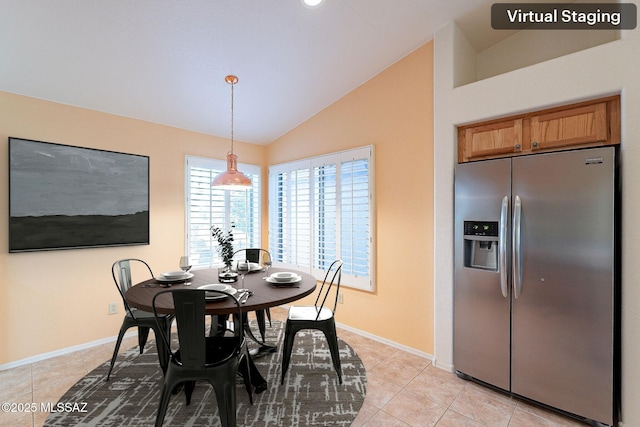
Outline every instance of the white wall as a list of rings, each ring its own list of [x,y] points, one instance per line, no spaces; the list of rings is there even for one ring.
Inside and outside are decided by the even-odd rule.
[[[538,30],[527,30],[519,32],[505,40],[477,54],[478,64],[478,79],[494,76],[535,64],[595,46],[610,42],[618,39],[618,30],[583,30],[579,31],[553,30],[542,31]]]
[[[456,47],[465,45],[464,36],[454,23],[449,23],[438,30],[435,35],[434,86],[435,196],[435,258],[434,262],[435,304],[435,365],[444,369],[453,370],[452,335],[453,331],[453,169],[456,159],[456,125],[621,93],[622,121],[622,175],[623,195],[622,230],[622,421],[624,426],[640,426],[640,353],[640,265],[635,256],[640,253],[640,228],[635,226],[635,212],[640,212],[640,192],[636,188],[640,178],[640,121],[636,116],[640,111],[640,54],[640,30],[623,31],[619,40],[466,85],[454,88],[454,77],[465,73],[455,69],[456,65],[468,63],[468,51]]]

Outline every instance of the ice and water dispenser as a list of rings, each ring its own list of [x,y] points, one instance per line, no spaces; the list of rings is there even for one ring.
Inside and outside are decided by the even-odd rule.
[[[498,222],[476,221],[464,221],[464,263],[465,267],[494,271],[498,271],[498,227]]]

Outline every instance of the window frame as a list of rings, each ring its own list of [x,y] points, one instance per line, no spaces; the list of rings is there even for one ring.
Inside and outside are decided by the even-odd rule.
[[[214,172],[211,178],[218,172],[226,171],[227,165],[225,160],[185,155],[185,192],[184,196],[185,216],[185,240],[184,253],[191,256],[190,252],[193,238],[191,231],[192,222],[191,189],[192,179],[191,168],[207,169]],[[253,214],[254,229],[253,236],[254,243],[247,243],[253,247],[261,247],[262,241],[262,209],[263,205],[262,194],[262,166],[238,162],[238,169],[251,177],[254,194],[254,202],[255,206],[252,210]],[[235,228],[236,224],[232,224],[231,206],[232,202],[232,190],[214,190],[224,192],[224,224],[216,224],[212,217],[213,207],[209,212],[209,228],[214,225],[221,225],[225,232]],[[221,263],[217,250],[218,243],[208,231],[204,244],[210,253],[208,263],[202,263],[194,264],[194,269],[198,269],[219,267]],[[245,247],[237,247],[238,242],[234,240],[234,251]],[[239,193],[246,190],[238,190]]]
[[[374,147],[370,145],[361,147],[269,166],[268,177],[269,194],[268,201],[269,240],[268,245],[274,261],[274,266],[301,270],[311,274],[318,279],[322,280],[326,271],[318,268],[314,268],[314,241],[317,228],[316,217],[318,210],[315,203],[316,196],[314,178],[315,168],[325,166],[336,165],[335,179],[336,203],[336,216],[340,217],[342,212],[339,199],[341,194],[340,181],[343,175],[342,166],[347,163],[363,159],[367,161],[368,221],[368,276],[361,276],[350,274],[343,266],[342,286],[373,292],[376,288],[375,272],[376,268],[375,254],[376,250],[375,226],[376,222],[375,216]],[[287,196],[278,193],[280,186],[276,180],[282,178],[282,174],[294,173],[303,175],[308,181],[309,189],[308,193],[309,209],[309,237],[302,241],[310,246],[306,250],[309,258],[303,262],[296,262],[296,257],[290,262],[277,262],[280,252],[275,246],[283,244],[275,226],[281,214],[278,213],[278,198]],[[340,250],[341,228],[341,220],[337,217],[336,246]],[[290,184],[285,187],[291,194]],[[336,256],[340,258],[343,254],[339,251]],[[296,248],[299,253],[304,250]]]

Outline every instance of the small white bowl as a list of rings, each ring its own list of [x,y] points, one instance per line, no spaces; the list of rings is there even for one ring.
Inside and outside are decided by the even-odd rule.
[[[297,276],[295,273],[289,272],[278,272],[280,273],[275,273],[270,276],[272,279],[278,282],[287,282],[292,280]]]
[[[168,272],[162,273],[162,276],[168,279],[177,279],[182,278],[185,276],[185,272],[183,271],[172,271]]]

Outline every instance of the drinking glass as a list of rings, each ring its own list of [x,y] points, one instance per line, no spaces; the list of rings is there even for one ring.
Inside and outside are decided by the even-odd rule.
[[[250,269],[250,264],[248,260],[241,260],[243,261],[238,261],[236,268],[237,273],[241,275],[242,281],[242,288],[237,290],[240,292],[245,292],[248,290],[245,288],[244,279],[246,274],[249,273]]]
[[[265,270],[265,277],[267,277],[269,276],[268,272],[270,267],[272,266],[272,262],[270,257],[266,257],[263,261],[263,263]]]
[[[189,270],[190,270],[192,266],[190,262],[190,260],[188,256],[182,256],[180,259],[179,267],[187,274]],[[191,282],[185,282],[184,285],[186,286],[191,285]]]

